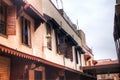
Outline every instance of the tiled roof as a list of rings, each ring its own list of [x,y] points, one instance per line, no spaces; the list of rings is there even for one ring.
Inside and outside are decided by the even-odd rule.
[[[118,60],[104,59],[106,60],[100,60],[96,61],[99,62],[95,65],[104,65],[107,64],[105,65],[110,64],[114,64],[118,63]]]

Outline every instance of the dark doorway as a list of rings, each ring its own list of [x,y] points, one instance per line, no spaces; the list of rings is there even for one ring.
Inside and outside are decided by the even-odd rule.
[[[42,80],[42,72],[40,71],[35,71],[35,79],[33,80]]]
[[[64,76],[60,76],[60,80],[64,80]]]

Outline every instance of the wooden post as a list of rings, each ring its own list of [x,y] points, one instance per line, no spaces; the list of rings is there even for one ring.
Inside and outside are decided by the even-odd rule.
[[[34,70],[29,70],[29,80],[34,80]]]

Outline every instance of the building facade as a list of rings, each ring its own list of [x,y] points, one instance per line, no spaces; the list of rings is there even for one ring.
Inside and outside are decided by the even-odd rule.
[[[116,49],[116,50],[118,57],[120,63],[120,0],[116,0],[115,11],[114,25],[114,33],[113,31],[114,38]]]
[[[35,0],[37,1],[31,0],[1,0],[0,3],[0,80],[97,80],[94,76],[84,73],[81,67],[84,63],[84,59],[83,55],[85,54],[84,48],[83,50],[80,34],[79,31],[72,26],[62,13],[64,13],[64,10],[61,14],[61,11],[56,8],[53,3],[49,0]]]
[[[115,45],[116,46],[116,50],[118,58],[119,64],[120,66],[120,0],[116,0],[115,10],[114,23],[114,29],[113,33]],[[120,76],[120,71],[119,73],[119,78]]]

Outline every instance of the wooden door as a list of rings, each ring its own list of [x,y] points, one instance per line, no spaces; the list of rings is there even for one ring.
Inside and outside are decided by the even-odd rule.
[[[0,56],[0,80],[10,80],[10,59],[5,57]]]

